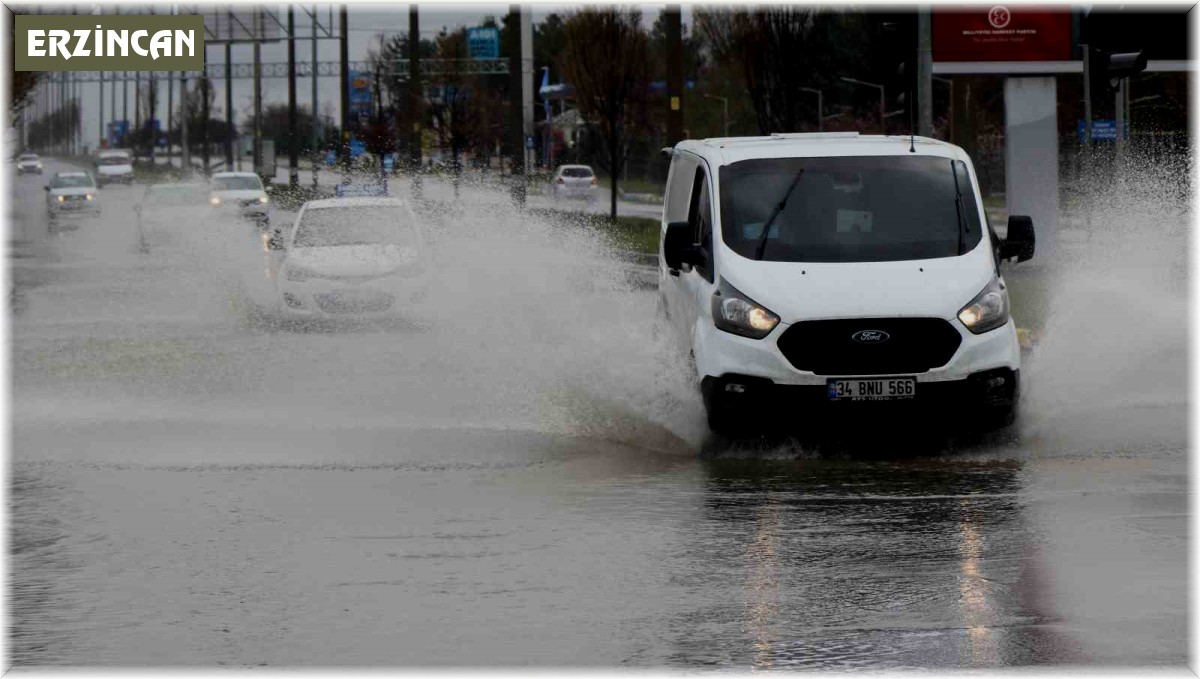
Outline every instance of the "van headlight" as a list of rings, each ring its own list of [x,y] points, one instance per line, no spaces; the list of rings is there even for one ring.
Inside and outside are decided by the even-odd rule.
[[[210,199],[210,204],[215,207],[220,206],[221,202],[220,197],[216,196],[211,196]]]
[[[712,314],[716,327],[721,330],[749,338],[758,339],[765,337],[778,325],[780,318],[772,312],[741,293],[729,284],[722,278],[712,297]]]
[[[968,330],[974,334],[981,334],[1001,327],[1006,324],[1009,318],[1009,304],[1008,293],[999,278],[994,277],[984,289],[964,307],[958,312],[958,318]]]
[[[268,203],[269,202],[269,198],[268,197],[264,195],[265,196],[260,196],[258,199],[259,203],[264,204]]]

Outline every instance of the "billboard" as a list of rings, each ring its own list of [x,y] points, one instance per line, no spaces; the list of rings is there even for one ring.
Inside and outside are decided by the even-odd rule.
[[[1072,15],[1069,7],[1014,5],[979,5],[970,7],[935,6],[932,11],[932,58],[934,62],[1043,61],[1068,61],[1072,59]]]

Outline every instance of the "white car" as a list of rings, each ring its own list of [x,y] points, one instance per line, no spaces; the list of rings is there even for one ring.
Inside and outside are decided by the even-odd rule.
[[[36,174],[41,175],[43,172],[43,166],[38,155],[29,153],[20,155],[17,160],[17,171],[18,175],[29,174]]]
[[[152,247],[173,243],[186,234],[187,229],[199,228],[204,221],[211,216],[211,208],[207,205],[208,187],[200,183],[163,183],[148,185],[140,201],[134,207],[141,250],[147,251]]]
[[[101,213],[97,187],[91,175],[86,172],[59,172],[52,177],[49,184],[45,187],[47,212],[52,230],[63,218],[88,217],[99,217]]]
[[[100,186],[112,183],[132,184],[134,177],[134,172],[131,155],[128,151],[120,150],[106,150],[98,152],[95,164],[96,178]]]
[[[659,322],[693,360],[712,430],[734,435],[760,429],[781,418],[813,424],[848,416],[853,427],[879,427],[875,415],[928,412],[945,424],[982,431],[1012,423],[1019,399],[1020,351],[1000,263],[1031,258],[1035,247],[1031,219],[1010,216],[1007,239],[1001,242],[987,224],[973,164],[962,148],[928,138],[910,137],[860,136],[856,133],[815,133],[680,142],[673,148],[661,232],[659,272]]]
[[[552,178],[551,183],[553,197],[557,200],[567,198],[581,199],[589,201],[595,200],[597,192],[597,178],[591,167],[586,165],[562,165],[557,168]]]
[[[406,202],[393,198],[354,197],[319,200],[305,203],[287,234],[276,231],[285,252],[276,276],[279,312],[286,317],[330,318],[391,316],[424,297],[429,283],[424,241],[415,216]]]
[[[218,172],[211,175],[209,203],[215,209],[249,219],[264,227],[269,224],[271,204],[260,177],[252,172]]]

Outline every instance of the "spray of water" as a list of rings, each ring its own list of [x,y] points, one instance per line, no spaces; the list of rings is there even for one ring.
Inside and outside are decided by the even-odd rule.
[[[1038,449],[1066,452],[1104,449],[1117,452],[1133,445],[1161,444],[1181,447],[1186,432],[1187,348],[1187,242],[1193,192],[1191,160],[1186,157],[1154,158],[1130,152],[1114,172],[1107,163],[1098,163],[1069,197],[1071,208],[1063,210],[1058,248],[1014,269],[1014,285],[1025,285],[1035,308],[1028,311],[1043,317],[1044,327],[1023,370],[1025,387],[1021,433],[1023,441]]]

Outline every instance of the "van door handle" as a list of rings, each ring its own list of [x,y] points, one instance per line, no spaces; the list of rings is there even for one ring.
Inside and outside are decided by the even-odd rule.
[[[668,271],[670,275],[675,277],[679,277],[680,273],[678,269],[669,269]]]

